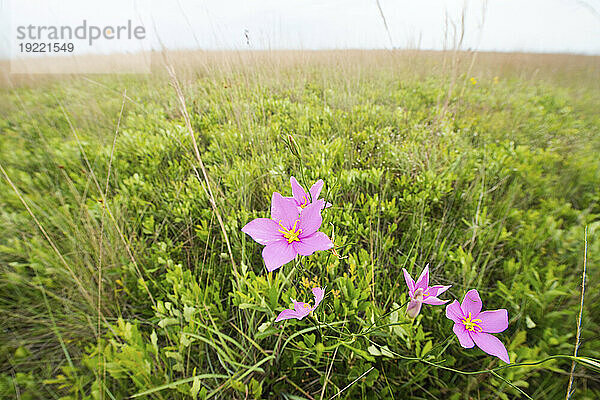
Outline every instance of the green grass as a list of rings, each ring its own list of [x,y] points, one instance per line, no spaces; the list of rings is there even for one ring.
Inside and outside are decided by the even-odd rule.
[[[565,398],[572,359],[547,357],[574,354],[584,254],[584,231],[587,226],[587,284],[579,356],[600,358],[600,296],[598,292],[600,249],[600,70],[599,58],[567,56],[479,55],[469,76],[470,55],[373,52],[292,53],[172,54],[214,200],[213,206],[176,93],[159,62],[153,75],[121,75],[21,82],[0,96],[0,357],[0,397],[26,399],[88,399],[283,398],[456,399]],[[325,251],[267,274],[261,256],[262,247],[239,230],[253,218],[267,216],[273,190],[289,196],[291,174],[308,184],[324,178],[326,197],[335,205],[324,212],[323,231],[333,237],[341,259]],[[462,350],[441,307],[425,306],[415,322],[405,316],[406,291],[401,268],[415,275],[429,262],[434,282],[453,285],[444,298],[460,299],[469,288],[479,289],[486,309],[507,308],[510,327],[499,335],[515,363],[532,363],[475,375],[456,372],[489,370],[505,364],[477,349]],[[274,324],[275,316],[294,299],[309,301],[310,279],[327,286],[327,295],[313,318]],[[599,368],[582,358],[575,369],[574,399],[594,399],[600,396]],[[298,157],[290,150],[289,135],[301,150]]]

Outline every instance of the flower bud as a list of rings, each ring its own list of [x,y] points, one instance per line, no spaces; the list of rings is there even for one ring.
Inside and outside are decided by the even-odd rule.
[[[297,143],[296,142],[292,136],[293,135],[288,135],[288,145],[292,154],[297,157],[300,157],[300,150]]]

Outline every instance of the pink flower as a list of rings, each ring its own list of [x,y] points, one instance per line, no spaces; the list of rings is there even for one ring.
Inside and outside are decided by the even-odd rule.
[[[326,234],[318,231],[322,223],[321,210],[321,205],[317,203],[310,204],[304,208],[301,215],[294,201],[285,198],[280,194],[276,192],[272,195],[271,218],[258,218],[245,225],[241,230],[260,244],[265,245],[262,254],[268,271],[273,271],[295,258],[299,254],[307,257],[317,251],[327,250],[333,247],[333,244]]]
[[[407,271],[403,267],[403,272],[406,283],[409,289],[410,302],[407,308],[407,313],[410,318],[415,318],[420,312],[422,304],[439,305],[445,304],[448,300],[440,300],[437,296],[449,289],[452,286],[446,286],[438,285],[429,287],[429,266],[427,265],[421,274],[416,283],[414,281]]]
[[[321,178],[316,183],[312,185],[308,194],[305,190],[298,182],[295,177],[292,176],[290,179],[292,190],[293,197],[287,197],[287,199],[291,199],[296,202],[297,207],[301,210],[305,208],[310,204],[312,198],[312,203],[317,203],[321,205],[321,209],[326,208],[331,206],[331,203],[325,203],[325,200],[321,199],[319,200],[318,198],[321,192],[324,182]]]
[[[275,321],[276,322],[287,319],[295,318],[301,320],[315,310],[322,300],[324,296],[324,289],[323,289],[317,287],[312,289],[313,294],[315,299],[315,305],[311,307],[309,303],[298,302],[292,299],[293,304],[293,308],[284,310],[279,314]]]
[[[465,348],[471,348],[477,345],[480,349],[489,354],[498,357],[507,363],[511,363],[506,349],[499,339],[489,333],[498,333],[504,331],[508,326],[508,317],[507,310],[503,309],[481,312],[482,304],[479,294],[475,288],[467,292],[461,304],[456,300],[446,307],[446,317],[455,322],[453,330],[458,338],[461,345]]]

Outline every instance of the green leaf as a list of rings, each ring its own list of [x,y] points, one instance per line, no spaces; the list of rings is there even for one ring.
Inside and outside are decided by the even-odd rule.
[[[386,357],[393,358],[394,358],[394,355],[387,345],[385,345],[380,348],[380,350],[382,355]]]
[[[195,375],[193,382],[191,389],[190,388],[190,393],[193,398],[196,399],[199,392],[201,388],[200,380],[197,375],[196,377]]]
[[[375,361],[375,358],[373,357],[366,351],[356,348],[344,343],[342,343],[343,346],[351,350],[359,356],[368,361],[373,362]]]
[[[421,357],[424,357],[432,348],[433,347],[432,342],[431,340],[430,340],[426,342],[421,351]]]
[[[164,318],[158,322],[158,324],[161,328],[165,328],[167,326],[173,325],[177,325],[179,324],[179,320],[175,318]]]
[[[380,350],[374,345],[370,345],[372,346],[369,346],[367,350],[368,350],[369,354],[373,355],[374,356],[381,356],[382,354]]]
[[[150,335],[152,346],[156,355],[160,354],[159,353],[157,342],[158,342],[157,334],[156,334],[155,330],[153,330],[151,336]]]
[[[317,337],[313,334],[306,334],[308,335],[304,335],[303,340],[304,342],[309,348],[314,346],[316,338]]]
[[[525,319],[526,324],[527,328],[532,329],[536,327],[536,325],[534,321],[527,315]]]
[[[258,331],[262,333],[268,328],[272,325],[271,324],[270,322],[265,322],[258,327]]]

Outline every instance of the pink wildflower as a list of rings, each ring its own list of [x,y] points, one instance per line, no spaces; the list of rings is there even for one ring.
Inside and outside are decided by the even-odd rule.
[[[507,363],[510,363],[508,353],[501,341],[490,333],[500,333],[508,328],[508,314],[506,309],[501,309],[481,312],[482,304],[478,291],[474,289],[467,292],[461,304],[456,300],[446,307],[446,316],[454,322],[453,331],[458,338],[461,345],[465,348],[471,348],[477,345],[480,349],[489,354],[497,357]]]
[[[404,277],[409,290],[410,301],[407,307],[407,313],[410,318],[415,318],[420,312],[422,304],[437,305],[444,305],[449,300],[440,300],[437,296],[449,289],[452,286],[446,286],[438,285],[429,287],[429,266],[427,265],[421,274],[416,283],[414,281],[407,271],[403,268]]]
[[[298,302],[292,298],[293,308],[284,310],[279,314],[275,321],[276,322],[287,319],[295,318],[301,320],[308,315],[318,307],[324,296],[324,289],[318,287],[311,289],[315,299],[315,305],[311,307],[309,303]]]
[[[318,231],[322,223],[321,210],[321,205],[317,203],[308,204],[300,213],[295,203],[289,199],[284,198],[281,194],[275,192],[272,197],[271,212],[271,218],[258,218],[245,225],[242,230],[259,243],[265,245],[262,254],[268,271],[273,271],[295,258],[299,254],[307,257],[317,251],[327,250],[333,247],[333,244],[326,234]]]

